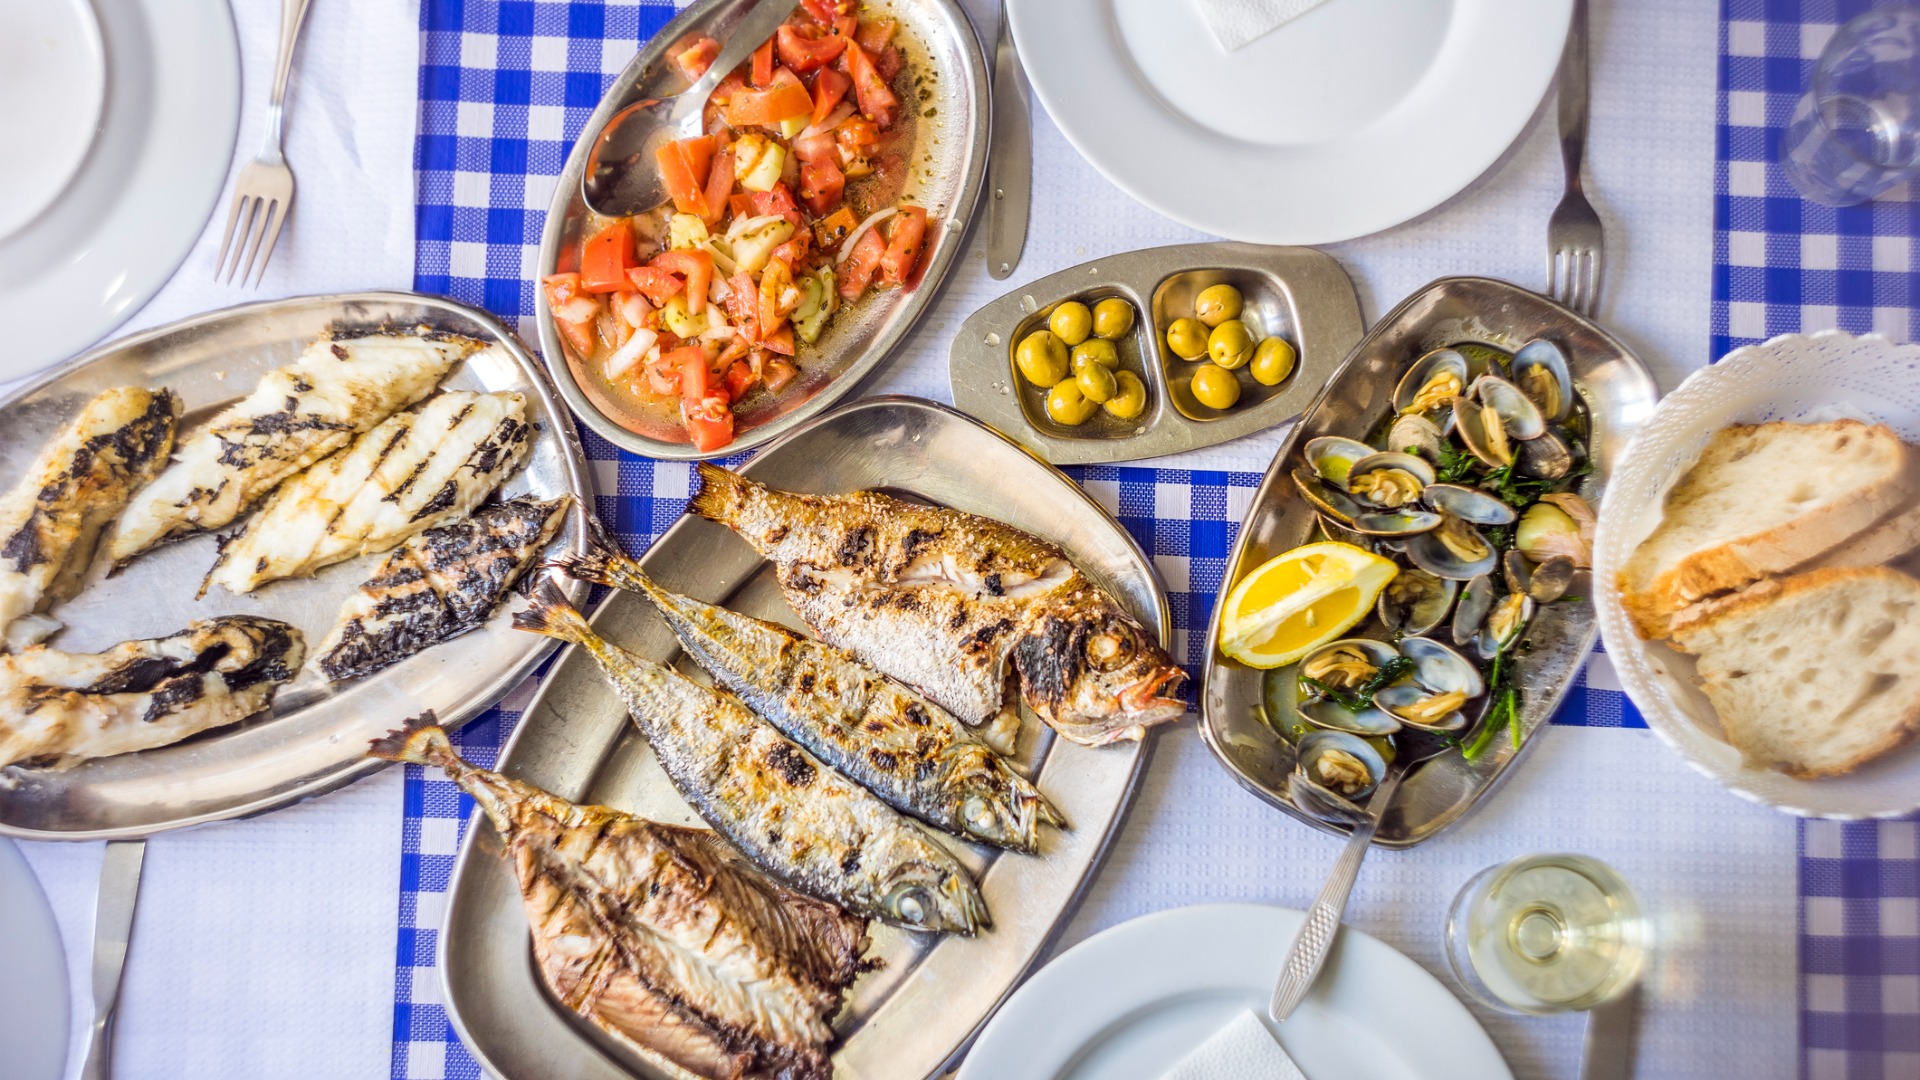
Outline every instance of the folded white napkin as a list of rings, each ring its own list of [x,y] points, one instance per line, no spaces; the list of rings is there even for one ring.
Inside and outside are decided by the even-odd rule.
[[[1160,1080],[1305,1080],[1302,1074],[1259,1017],[1251,1009],[1243,1011],[1163,1075]]]
[[[1229,51],[1238,49],[1324,2],[1326,0],[1196,0],[1205,20],[1222,47]]]

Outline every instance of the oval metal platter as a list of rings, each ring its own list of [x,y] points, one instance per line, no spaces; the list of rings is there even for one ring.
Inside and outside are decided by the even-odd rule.
[[[278,693],[269,713],[165,747],[90,761],[66,770],[0,769],[0,833],[24,838],[75,840],[138,837],[205,822],[261,813],[330,791],[384,766],[363,756],[366,745],[402,719],[431,708],[448,725],[462,724],[494,703],[548,655],[554,643],[508,627],[508,602],[484,627],[362,679],[330,687],[311,665]],[[116,341],[76,359],[0,403],[0,476],[22,476],[47,440],[97,392],[124,385],[169,386],[184,399],[183,435],[253,388],[262,374],[292,361],[325,331],[426,327],[489,342],[442,380],[443,388],[521,392],[540,433],[524,467],[503,485],[500,495],[573,496],[575,503],[549,554],[581,549],[592,495],[588,474],[568,418],[534,358],[508,330],[485,313],[442,298],[399,292],[368,292],[269,301],[212,312]],[[206,533],[148,552],[112,578],[97,559],[80,594],[52,611],[66,625],[51,646],[91,652],[125,640],[172,634],[194,619],[237,613],[274,617],[300,627],[311,646],[321,640],[379,557],[364,557],[329,566],[310,579],[279,581],[245,597],[214,590],[201,600],[194,594],[215,557],[217,536]],[[568,582],[572,595],[585,596],[585,586]]]
[[[1574,382],[1591,415],[1594,469],[1578,490],[1596,508],[1608,476],[1635,430],[1651,413],[1659,392],[1649,372],[1625,345],[1593,323],[1540,295],[1502,281],[1460,277],[1438,280],[1404,300],[1361,341],[1285,441],[1255,494],[1223,579],[1229,587],[1252,568],[1306,542],[1314,535],[1318,516],[1289,480],[1307,441],[1326,434],[1363,438],[1389,415],[1393,389],[1409,362],[1430,348],[1470,339],[1513,348],[1535,338],[1551,338],[1566,352]],[[1457,821],[1499,784],[1567,695],[1593,647],[1598,629],[1590,600],[1545,605],[1526,633],[1531,647],[1519,668],[1521,746],[1499,738],[1496,750],[1471,763],[1451,752],[1427,762],[1408,775],[1383,819],[1374,844],[1405,848],[1429,839]],[[1322,830],[1343,835],[1348,830],[1299,811],[1286,797],[1287,779],[1296,759],[1292,747],[1267,720],[1262,705],[1263,674],[1218,653],[1220,608],[1216,607],[1209,631],[1201,697],[1201,733],[1213,753],[1239,784],[1265,801]],[[1371,617],[1354,630],[1356,636],[1387,636]],[[1581,573],[1571,593],[1591,597],[1589,574]]]
[[[911,288],[873,294],[832,318],[817,344],[800,348],[798,383],[771,400],[764,394],[737,414],[738,436],[720,450],[702,453],[685,441],[666,441],[633,432],[603,412],[575,376],[540,289],[536,317],[540,348],[563,398],[591,429],[617,446],[657,459],[688,460],[729,455],[758,447],[812,419],[844,397],[888,358],[934,298],[963,251],[966,230],[978,201],[985,171],[989,107],[987,69],[973,29],[955,0],[877,0],[867,6],[897,21],[908,72],[916,89],[902,99],[915,109],[915,137],[903,197],[927,208],[934,224],[929,233],[936,240],[919,282]],[[578,137],[559,180],[546,220],[538,263],[539,277],[578,264],[574,249],[602,221],[587,208],[579,189],[593,140],[617,111],[635,102],[675,94],[687,84],[670,58],[691,39],[702,34],[723,41],[754,0],[704,0],[689,7],[652,38],[609,88]]]
[[[843,1039],[834,1057],[836,1075],[907,1080],[934,1075],[960,1053],[1063,927],[1123,817],[1148,750],[1141,742],[1091,749],[1059,740],[1027,714],[1018,764],[1061,809],[1074,828],[1044,834],[1041,856],[1010,855],[941,836],[976,876],[996,925],[975,939],[921,935],[874,923],[872,951],[885,965],[861,977],[834,1027]],[[1172,628],[1163,591],[1147,557],[1120,525],[1067,478],[972,420],[945,407],[916,399],[880,397],[849,404],[782,438],[744,465],[744,474],[777,487],[827,494],[873,488],[997,518],[1054,541],[1166,642]],[[664,1074],[618,1047],[551,999],[530,961],[527,917],[498,835],[482,816],[474,818],[454,872],[440,948],[446,1013],[489,1074],[515,1080],[562,1075],[587,1080]],[[553,667],[500,758],[502,771],[574,801],[604,804],[673,824],[702,825],[665,775],[591,657],[570,647]],[[689,516],[676,523],[640,559],[663,586],[798,627],[766,562],[722,525]],[[691,671],[671,632],[642,597],[615,591],[592,614],[597,631],[622,646]]]
[[[1316,250],[1221,242],[1160,247],[1096,259],[1031,282],[979,309],[962,324],[951,347],[950,384],[955,404],[1056,464],[1108,463],[1160,456],[1208,447],[1282,424],[1298,416],[1362,334],[1363,323],[1352,280],[1334,258]],[[1084,425],[1069,427],[1054,422],[1044,409],[1047,392],[1021,377],[1014,364],[1014,349],[1027,334],[1044,327],[1055,306],[1073,299],[1091,305],[1110,296],[1126,300],[1135,310],[1134,328],[1116,343],[1122,367],[1143,378],[1148,406],[1138,418],[1122,421],[1100,410]],[[1198,364],[1181,359],[1164,346],[1166,328],[1172,320],[1191,315],[1195,296],[1208,286],[1230,283],[1245,297],[1243,320],[1263,336],[1280,336],[1295,347],[1298,358],[1291,376],[1271,388],[1255,382],[1245,367],[1236,372],[1242,395],[1234,408],[1219,411],[1198,403],[1187,387]]]

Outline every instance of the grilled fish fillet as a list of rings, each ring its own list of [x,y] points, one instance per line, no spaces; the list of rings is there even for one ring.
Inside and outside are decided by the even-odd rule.
[[[277,687],[298,671],[305,653],[299,629],[275,620],[246,616],[225,616],[193,623],[167,638],[129,641],[97,654],[68,653],[37,646],[0,659],[0,765],[30,762],[64,769],[84,760],[168,745],[202,731],[236,722],[263,710]]]
[[[1186,675],[1148,632],[1055,545],[1005,524],[959,511],[913,504],[871,491],[836,497],[778,492],[721,468],[701,462],[702,487],[688,510],[727,525],[773,562],[788,601],[817,636],[916,688],[970,725],[986,724],[1004,710],[1009,669],[1017,674],[1024,700],[1043,721],[1069,740],[1093,746],[1143,737],[1146,727],[1181,717],[1185,704],[1173,694]]]
[[[414,410],[392,416],[358,438],[350,446],[282,485],[236,536],[226,541],[206,582],[242,594],[281,578],[309,575],[321,568],[359,555],[384,551],[426,530],[466,516],[519,466],[533,442],[534,430],[525,420],[525,396],[515,392],[447,391]]]
[[[481,344],[467,339],[378,334],[351,339],[315,341],[294,363],[268,372],[250,395],[226,409],[180,444],[175,461],[135,495],[107,538],[109,556],[118,566],[159,543],[227,526],[282,481],[345,445],[352,437],[427,395],[452,365]]]
[[[1063,819],[1036,788],[946,710],[868,666],[844,650],[796,634],[786,628],[695,600],[660,587],[632,560],[601,541],[587,555],[564,560],[562,566],[575,577],[643,593],[656,605],[690,655],[720,683],[791,739],[901,812],[960,836],[1023,852],[1037,852],[1039,824],[1063,825]]]
[[[537,965],[550,990],[564,1005],[616,1037],[694,1076],[720,1078],[759,1076],[821,1080],[830,1076],[831,1021],[861,967],[867,943],[866,921],[766,880],[711,832],[656,823],[603,807],[574,805],[529,785],[459,759],[441,728],[401,730],[371,744],[372,757],[436,766],[474,798],[503,838],[524,898]]]
[[[991,921],[971,875],[936,839],[861,788],[822,764],[733,697],[602,640],[556,592],[535,595],[531,609],[514,615],[514,626],[577,644],[595,658],[627,706],[631,716],[680,792],[718,831],[774,876],[815,896],[910,929],[971,934]]]
[[[337,624],[317,650],[319,666],[330,680],[341,681],[367,675],[483,624],[506,593],[530,567],[561,526],[570,495],[546,502],[520,498],[482,509],[470,518],[432,529],[411,539],[385,558],[369,580],[349,599]]]
[[[181,407],[172,391],[123,387],[104,391],[85,405],[79,415],[45,448],[18,485],[0,499],[0,630],[6,648],[22,648],[59,628],[57,622],[36,613],[77,593],[102,529],[122,510],[135,489],[151,480],[168,460]]]

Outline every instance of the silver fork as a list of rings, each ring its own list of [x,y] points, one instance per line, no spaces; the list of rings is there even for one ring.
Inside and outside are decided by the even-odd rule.
[[[294,177],[283,156],[283,105],[293,54],[310,0],[283,0],[278,56],[269,105],[266,140],[259,154],[239,174],[214,276],[221,281],[223,268],[229,283],[237,271],[243,287],[251,275],[257,288],[288,214],[294,194]],[[239,230],[239,244],[233,244],[237,226]],[[253,274],[257,257],[259,274]],[[229,248],[234,254],[228,266]]]
[[[1601,221],[1583,191],[1581,178],[1589,111],[1588,0],[1575,0],[1571,27],[1558,74],[1558,118],[1567,189],[1549,222],[1549,295],[1585,317],[1596,315],[1603,269],[1603,231]]]

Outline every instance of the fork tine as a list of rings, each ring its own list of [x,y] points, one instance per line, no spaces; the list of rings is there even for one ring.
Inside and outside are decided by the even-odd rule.
[[[1588,309],[1586,313],[1590,318],[1598,315],[1601,286],[1604,279],[1603,266],[1603,248],[1595,247],[1590,251],[1589,258],[1591,278],[1589,290]]]
[[[259,208],[255,214],[249,234],[252,243],[248,249],[244,268],[236,273],[243,288],[252,275],[255,261],[276,203],[263,198],[259,199]],[[236,266],[240,262],[236,253]]]
[[[219,282],[221,278],[221,272],[227,261],[227,256],[236,225],[242,216],[242,209],[248,200],[244,193],[236,191],[232,201],[214,273],[214,281]]]
[[[260,253],[258,274],[253,281],[253,287],[257,288],[264,277],[266,268],[277,243],[277,238],[286,219],[287,204],[276,198],[268,207],[268,215],[263,224],[264,243]]]

